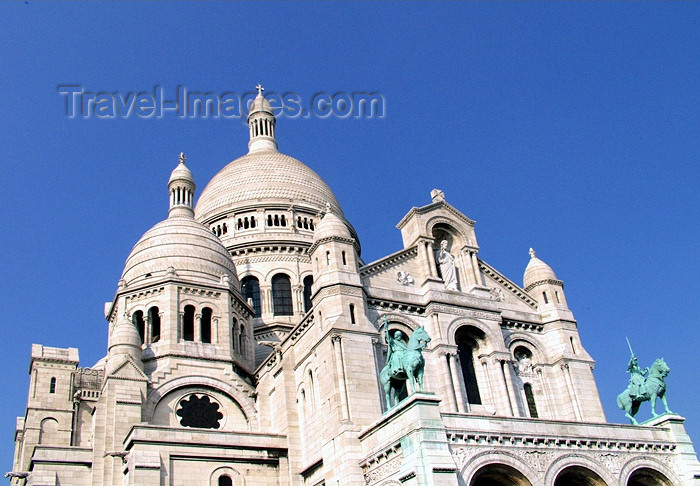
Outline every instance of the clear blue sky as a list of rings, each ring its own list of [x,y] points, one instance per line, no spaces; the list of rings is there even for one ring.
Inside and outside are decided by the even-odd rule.
[[[609,422],[626,422],[614,399],[627,383],[628,335],[643,366],[663,355],[672,369],[668,379],[670,408],[687,418],[686,428],[696,441],[700,440],[700,414],[698,410],[698,282],[700,111],[699,3],[333,3],[76,3],[39,3],[32,1],[0,3],[0,75],[2,216],[0,286],[0,351],[6,360],[0,383],[7,396],[0,410],[0,454],[4,470],[11,470],[14,418],[25,410],[31,343],[79,348],[82,366],[91,366],[107,352],[103,303],[112,299],[125,259],[140,235],[166,216],[168,201],[166,182],[181,150],[186,154],[200,191],[222,166],[246,152],[248,132],[241,120],[217,118],[67,118],[58,85],[80,85],[88,91],[150,92],[156,84],[171,94],[181,85],[192,91],[246,92],[260,82],[270,91],[298,93],[307,102],[315,93],[377,91],[387,99],[384,119],[281,118],[277,130],[280,150],[307,163],[327,181],[359,235],[366,263],[402,248],[396,224],[411,207],[428,204],[430,189],[441,188],[449,202],[476,221],[480,257],[520,284],[531,245],[562,279],[586,349],[597,360],[595,374]],[[650,417],[649,404],[643,405],[640,418]]]

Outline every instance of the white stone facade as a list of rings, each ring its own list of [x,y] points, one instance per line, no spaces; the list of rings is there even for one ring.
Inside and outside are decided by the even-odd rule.
[[[274,117],[267,101],[259,94],[249,114],[250,141],[248,154],[228,164],[208,184],[194,209],[195,182],[182,156],[169,181],[169,217],[144,234],[129,255],[113,301],[105,305],[110,338],[106,357],[91,368],[79,368],[78,350],[32,346],[27,413],[17,421],[13,485],[424,485],[700,485],[700,466],[680,416],[667,414],[643,426],[607,425],[592,372],[594,362],[582,344],[561,283],[551,268],[532,252],[521,287],[479,258],[474,222],[450,205],[441,191],[434,190],[429,205],[411,209],[399,223],[404,248],[368,265],[361,259],[359,241],[330,188],[306,165],[277,151]],[[391,331],[400,330],[407,336],[422,325],[432,338],[425,352],[424,392],[411,394],[389,412],[378,376],[386,360],[384,317]],[[441,271],[456,275],[446,288]],[[451,257],[438,254],[442,244]]]

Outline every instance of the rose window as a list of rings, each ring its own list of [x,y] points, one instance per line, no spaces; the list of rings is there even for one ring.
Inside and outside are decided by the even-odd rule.
[[[206,394],[199,397],[195,394],[191,394],[186,398],[180,401],[179,406],[175,414],[180,417],[180,424],[185,427],[190,427],[216,429],[220,427],[219,421],[223,418],[223,414],[219,411],[220,405],[212,400]]]

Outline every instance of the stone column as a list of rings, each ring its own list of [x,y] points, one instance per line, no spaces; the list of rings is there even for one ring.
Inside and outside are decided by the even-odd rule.
[[[439,354],[439,360],[443,369],[442,371],[446,384],[446,395],[448,406],[450,411],[458,412],[455,391],[455,385],[453,380],[449,363],[449,352],[444,352]]]
[[[475,285],[476,283],[474,276],[473,270],[471,269],[472,265],[472,262],[469,249],[463,248],[460,253],[461,269],[464,275],[465,283],[468,286]]]
[[[201,314],[195,314],[194,327],[194,341],[197,342],[202,342],[201,335]]]
[[[437,277],[437,264],[435,258],[435,253],[430,243],[425,243],[426,248],[428,255],[428,259],[430,266],[430,277]]]
[[[212,317],[211,332],[211,342],[213,343],[220,344],[219,341],[219,333],[220,335],[219,326],[219,318],[216,318]]]
[[[518,392],[515,388],[511,372],[512,364],[510,360],[503,360],[503,371],[509,398],[511,410],[513,416],[517,417],[521,415],[516,396]]]
[[[506,403],[508,404],[509,410],[508,410],[511,416],[514,416],[514,411],[511,399],[506,371],[507,362],[504,360],[499,360],[499,365],[501,372],[502,383],[503,389],[506,395]]]
[[[346,389],[342,347],[342,339],[340,335],[336,334],[331,337],[332,344],[334,348],[334,353],[336,364],[336,371],[338,379],[339,397],[341,408],[342,419],[344,422],[350,420],[349,414],[347,393]]]
[[[465,405],[465,401],[466,393],[460,374],[457,369],[458,364],[458,354],[455,352],[448,354],[449,359],[448,364],[449,362],[450,373],[454,386],[456,398],[456,408],[459,413],[464,413],[468,410]]]
[[[473,264],[473,268],[475,280],[477,285],[482,286],[483,284],[476,254],[476,252],[472,252],[471,255],[472,260]]]
[[[481,364],[484,378],[484,382],[487,388],[488,396],[490,397],[490,401],[494,408],[496,407],[496,400],[494,394],[493,388],[489,371],[488,363],[488,359],[480,359]]]
[[[561,368],[565,376],[565,380],[575,416],[577,421],[581,421],[582,419],[581,414],[578,403],[576,399],[576,395],[571,377],[569,363],[561,364]]]

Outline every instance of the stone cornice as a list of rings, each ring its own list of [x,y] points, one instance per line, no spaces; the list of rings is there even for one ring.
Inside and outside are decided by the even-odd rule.
[[[305,242],[289,240],[269,241],[256,240],[226,247],[229,253],[232,257],[239,257],[252,254],[283,253],[296,254],[301,255],[306,253],[311,244],[310,242]]]
[[[490,320],[501,322],[501,315],[499,311],[493,311],[479,308],[479,309],[466,308],[462,306],[453,305],[442,303],[432,303],[427,306],[427,311],[430,313],[440,313]]]
[[[414,246],[398,251],[372,263],[368,264],[360,269],[360,273],[361,277],[365,277],[374,274],[380,273],[390,267],[413,258],[417,256],[418,250],[416,244]]]
[[[544,324],[540,323],[535,323],[504,318],[502,322],[502,326],[511,329],[516,329],[520,330],[541,332],[544,328]]]
[[[478,260],[480,270],[503,286],[522,301],[532,308],[537,310],[538,303],[523,289],[482,260]]]
[[[563,289],[563,281],[554,279],[543,279],[530,284],[524,289],[527,293],[535,287],[544,284],[550,284],[562,287]]]
[[[420,315],[424,315],[426,311],[426,306],[409,303],[393,301],[386,299],[367,297],[367,304],[369,308],[384,310],[400,311],[409,314]]]
[[[354,238],[348,238],[337,236],[329,236],[315,241],[308,250],[308,253],[311,254],[321,245],[332,241],[344,243],[353,246],[356,251],[359,255],[360,248],[357,242]]]

